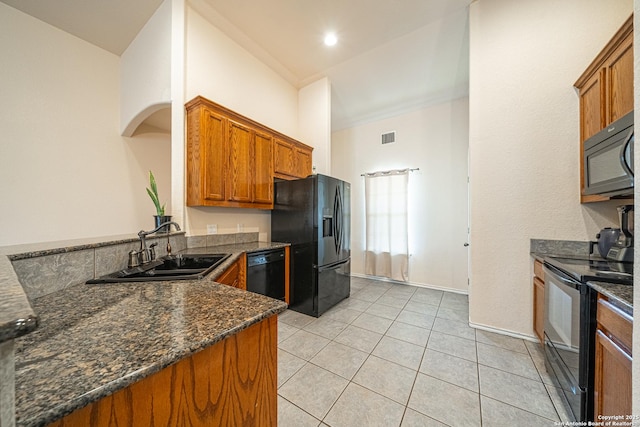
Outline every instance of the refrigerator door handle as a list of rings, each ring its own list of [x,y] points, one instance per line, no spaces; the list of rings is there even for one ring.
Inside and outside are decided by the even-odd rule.
[[[317,267],[319,272],[325,271],[328,270],[334,270],[340,267],[345,264],[346,264],[350,262],[350,258],[348,258],[348,259],[329,264],[323,266],[319,266]]]
[[[342,244],[342,216],[341,195],[338,187],[336,187],[336,191],[334,199],[334,230],[335,228],[334,237],[334,242],[337,255],[340,253]]]

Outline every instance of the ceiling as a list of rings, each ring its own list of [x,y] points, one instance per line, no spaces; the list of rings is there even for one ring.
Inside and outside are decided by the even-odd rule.
[[[469,74],[468,7],[470,0],[303,0],[190,0],[189,4],[230,37],[298,88],[325,76],[332,82],[332,129],[337,130],[364,122],[384,118],[425,106],[467,95]],[[163,0],[59,0],[53,1],[31,0],[0,0],[11,6],[120,56]],[[328,30],[338,35],[338,44],[327,48],[321,41]]]

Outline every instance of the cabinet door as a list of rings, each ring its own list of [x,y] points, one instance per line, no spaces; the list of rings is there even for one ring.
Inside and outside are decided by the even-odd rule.
[[[294,147],[289,143],[279,139],[275,139],[274,144],[275,153],[274,154],[274,169],[276,173],[288,175],[295,175],[294,158]]]
[[[216,281],[216,282],[230,286],[235,287],[239,287],[239,279],[240,267],[236,261],[235,263],[230,266]]]
[[[295,175],[302,178],[306,177],[312,173],[312,166],[311,153],[307,150],[303,150],[299,148],[295,148],[296,171]]]
[[[580,90],[580,109],[581,113],[580,122],[581,142],[592,136],[599,131],[605,126],[605,99],[604,78],[605,74],[603,70],[600,70],[591,77]]]
[[[612,54],[605,65],[607,77],[606,96],[607,103],[606,110],[607,125],[623,116],[634,109],[633,80],[634,80],[633,65],[633,34],[632,32]]]
[[[599,328],[596,332],[595,344],[596,348],[595,363],[595,384],[594,389],[595,417],[596,421],[600,415],[629,415],[633,412],[631,399],[632,393],[631,383],[632,373],[632,359],[630,355],[607,336]]]
[[[253,133],[251,129],[236,122],[229,120],[229,157],[228,162],[229,174],[228,199],[233,201],[242,202],[251,202],[253,197],[252,187],[253,149]]]
[[[545,300],[544,291],[544,283],[538,277],[534,277],[533,283],[534,297],[534,305],[533,309],[534,311],[533,315],[534,321],[533,327],[536,335],[539,339],[541,343],[544,343],[544,304]]]
[[[187,206],[198,206],[212,204],[225,200],[225,187],[227,162],[226,139],[227,119],[204,107],[189,111],[187,116],[188,124],[187,151]]]
[[[254,160],[254,202],[259,203],[265,203],[269,204],[273,203],[273,145],[271,136],[259,132],[255,132],[255,145],[254,149],[255,153]]]
[[[219,283],[234,287],[241,289],[246,290],[246,280],[245,275],[246,255],[242,254],[240,258],[225,270],[215,281]]]
[[[204,125],[204,139],[205,145],[204,170],[204,199],[214,201],[222,201],[225,197],[226,152],[225,134],[226,128],[226,120],[221,116],[206,110],[206,119]]]

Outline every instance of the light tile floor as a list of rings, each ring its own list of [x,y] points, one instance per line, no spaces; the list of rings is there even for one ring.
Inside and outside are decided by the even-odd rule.
[[[289,310],[280,316],[278,335],[278,423],[279,427],[330,426],[334,427],[373,426],[423,426],[552,426],[567,418],[559,403],[561,398],[545,371],[542,349],[535,343],[468,327],[468,297],[464,295],[361,278],[352,278],[351,296],[317,319]]]

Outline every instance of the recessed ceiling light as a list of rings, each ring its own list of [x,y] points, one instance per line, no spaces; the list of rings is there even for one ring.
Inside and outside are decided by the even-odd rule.
[[[332,46],[336,44],[337,42],[337,36],[334,34],[336,33],[329,33],[325,35],[324,41],[325,45],[330,46]]]

